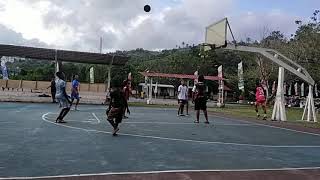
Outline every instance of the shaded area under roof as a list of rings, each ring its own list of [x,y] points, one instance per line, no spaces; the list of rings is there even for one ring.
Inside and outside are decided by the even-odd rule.
[[[193,79],[193,80],[197,78],[198,77],[194,75],[182,74],[171,74],[163,73],[147,72],[141,72],[139,73],[143,75],[143,76],[154,77],[170,78],[185,79]],[[216,81],[220,79],[218,76],[204,76],[206,80]]]
[[[186,79],[191,79],[193,80],[197,78],[198,77],[194,75],[182,74],[170,74],[164,73],[148,72],[139,72],[141,75],[149,77],[153,77],[168,78]],[[204,76],[204,77],[206,80],[217,81],[221,79],[217,76]],[[227,91],[231,91],[230,87],[224,86],[224,90]]]
[[[125,65],[129,58],[125,56],[114,55],[114,60],[112,54],[105,54],[86,52],[73,51],[63,50],[59,50],[43,48],[32,47],[20,46],[0,44],[0,56],[5,56],[18,57],[35,59],[42,60],[47,60],[54,61],[57,52],[57,59],[60,61],[80,63],[101,64],[111,64],[113,58],[113,65]]]

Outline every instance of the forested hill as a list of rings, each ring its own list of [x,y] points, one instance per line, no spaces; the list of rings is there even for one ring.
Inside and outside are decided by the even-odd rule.
[[[244,64],[244,74],[246,91],[251,91],[257,79],[265,79],[271,84],[277,77],[278,67],[266,59],[256,54],[232,51],[229,51],[221,49],[205,53],[201,52],[199,46],[195,45],[190,46],[183,41],[177,48],[159,51],[150,51],[139,48],[135,50],[125,51],[117,51],[118,54],[124,54],[131,57],[127,65],[120,67],[113,67],[112,72],[112,78],[121,80],[125,79],[128,73],[131,72],[133,76],[133,85],[136,86],[139,82],[145,81],[138,72],[147,70],[155,72],[171,73],[193,74],[197,69],[201,74],[208,75],[217,75],[217,69],[219,65],[223,65],[224,75],[227,80],[226,82],[233,90],[237,91],[237,64],[242,60]],[[261,41],[254,41],[249,38],[237,43],[243,45],[271,48],[275,49],[279,51],[300,64],[306,68],[314,79],[318,82],[320,81],[320,20],[317,18],[320,11],[315,11],[311,19],[307,22],[296,21],[297,27],[296,33],[290,36],[282,34],[280,31],[272,31],[266,34]],[[46,61],[20,60],[13,63],[8,63],[8,68],[10,69],[11,79],[44,80],[50,80],[54,71],[54,64]],[[95,81],[101,83],[106,81],[107,73],[107,66],[99,65],[64,63],[63,69],[69,81],[73,74],[79,74],[81,82],[89,82],[89,67],[95,66]],[[286,71],[285,81],[291,83],[301,80]],[[167,83],[175,85],[179,82],[175,79],[155,79],[161,83]],[[211,90],[216,91],[217,84],[213,82],[207,82],[210,86]]]

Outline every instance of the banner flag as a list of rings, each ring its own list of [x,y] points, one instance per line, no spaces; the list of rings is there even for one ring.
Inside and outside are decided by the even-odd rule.
[[[238,65],[238,86],[239,90],[244,91],[244,85],[243,70],[243,62],[241,61]]]

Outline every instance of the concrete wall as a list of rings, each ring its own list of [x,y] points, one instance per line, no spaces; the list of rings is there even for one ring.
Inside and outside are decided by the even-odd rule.
[[[37,83],[36,81],[22,81],[22,85],[23,89],[36,89]],[[11,81],[10,79],[9,81]]]
[[[47,91],[47,89],[50,85],[51,83],[47,81],[34,81],[16,80],[0,80],[0,88],[6,88],[15,89],[20,90],[18,89],[29,90],[42,90]],[[105,92],[106,88],[106,85],[101,83],[90,84],[86,83],[80,83],[79,91],[86,92]],[[71,82],[67,82],[66,86],[66,90],[69,91],[71,90]]]

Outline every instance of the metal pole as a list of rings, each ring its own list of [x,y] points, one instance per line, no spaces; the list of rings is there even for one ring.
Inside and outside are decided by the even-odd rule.
[[[108,68],[108,75],[107,90],[111,89],[110,88],[111,80],[111,70],[115,55],[113,55],[111,62]]]
[[[59,72],[60,70],[59,64],[57,56],[58,51],[57,53],[57,49],[55,49],[55,68],[56,72]]]
[[[101,36],[100,39],[100,54],[102,54],[102,41],[103,41]]]
[[[284,82],[284,69],[283,67],[279,67],[278,82],[277,90],[276,94],[276,98],[272,115],[272,120],[277,120],[286,121],[287,119],[285,110],[285,106],[284,101],[285,101],[284,96],[283,86]]]

